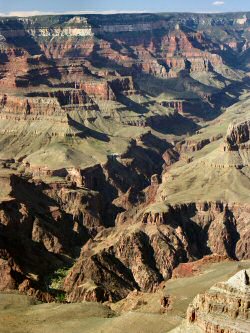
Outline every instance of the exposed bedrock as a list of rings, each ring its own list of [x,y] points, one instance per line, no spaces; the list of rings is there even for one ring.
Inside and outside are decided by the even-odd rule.
[[[17,288],[25,292],[35,294],[42,300],[54,295],[45,288],[45,277],[58,268],[72,265],[72,259],[78,259],[67,275],[63,288],[69,301],[93,300],[98,301],[112,300],[116,301],[125,297],[133,289],[151,292],[165,279],[170,278],[174,269],[179,263],[193,261],[211,253],[240,260],[249,258],[249,229],[250,207],[246,204],[215,202],[199,202],[175,205],[166,205],[161,202],[157,204],[157,193],[161,180],[162,167],[168,168],[179,158],[179,154],[167,143],[148,132],[131,141],[127,151],[119,156],[111,155],[103,165],[98,164],[82,170],[74,168],[66,170],[66,179],[58,182],[46,184],[39,180],[25,179],[14,175],[10,177],[10,198],[1,204],[1,260],[2,290]],[[36,264],[41,254],[43,258],[38,268]]]
[[[206,203],[169,206],[165,212],[159,213],[147,212],[137,215],[129,220],[128,213],[122,213],[116,218],[121,228],[108,231],[104,231],[91,240],[83,247],[80,258],[71,270],[65,281],[65,288],[69,301],[90,300],[104,301],[109,299],[116,300],[123,298],[133,288],[149,292],[153,291],[163,279],[171,277],[173,269],[180,263],[194,260],[209,254],[214,254],[235,259],[249,259],[249,236],[248,227],[250,212],[250,207],[238,205],[229,206],[219,202],[217,203]],[[126,277],[121,274],[117,268],[122,265],[131,275],[131,281],[137,283],[127,286]],[[95,294],[95,290],[99,292],[100,288],[105,296],[102,300]],[[113,285],[114,278],[119,285]],[[91,271],[97,272],[92,274]]]
[[[134,69],[163,78],[176,78],[182,70],[191,73],[199,73],[213,71],[223,66],[225,61],[222,57],[221,46],[218,42],[213,44],[203,31],[198,30],[196,24],[190,30],[185,27],[190,25],[191,21],[183,21],[183,25],[175,26],[175,22],[169,23],[168,19],[151,17],[146,18],[147,22],[141,22],[142,17],[134,17],[135,22],[120,24],[109,22],[105,24],[100,23],[99,27],[89,18],[79,17],[80,22],[72,21],[73,18],[66,17],[61,19],[57,17],[57,26],[49,27],[50,23],[36,23],[31,17],[28,22],[23,19],[7,19],[1,22],[0,32],[6,42],[1,49],[1,55],[4,60],[2,67],[3,76],[0,80],[0,86],[16,87],[21,86],[36,85],[35,76],[43,83],[53,82],[52,78],[64,80],[67,76],[69,81],[74,80],[75,75],[70,75],[73,69],[68,66],[68,71],[59,63],[65,58],[78,60],[78,78],[83,78],[80,68],[80,63],[84,64],[88,62],[101,66],[104,61],[126,68]],[[106,87],[100,88],[95,92],[104,98],[114,98],[111,90]],[[89,85],[86,90],[94,90]],[[152,36],[150,26],[155,33]],[[59,26],[62,20],[64,22],[63,26]],[[35,67],[38,61],[40,68]],[[104,94],[104,89],[109,92]],[[51,60],[56,61],[53,65]],[[10,76],[9,72],[15,75]]]
[[[117,301],[126,297],[131,291],[154,292],[163,280],[171,278],[174,270],[180,263],[188,263],[212,254],[236,260],[249,259],[249,232],[250,208],[247,202],[249,173],[249,121],[240,121],[241,116],[249,107],[247,103],[248,76],[239,60],[248,49],[249,22],[242,20],[242,14],[199,15],[195,14],[123,14],[119,15],[69,15],[29,18],[0,18],[0,188],[0,290],[18,290],[46,301],[54,300],[58,293],[65,294],[68,301]],[[215,141],[222,139],[221,128],[235,117],[239,120],[229,127],[227,135],[222,145]],[[51,280],[59,269],[63,274],[55,287]],[[232,109],[221,109],[238,101]],[[218,122],[209,122],[218,116]]]
[[[5,179],[10,189],[9,196],[1,204],[0,226],[1,230],[1,253],[3,282],[1,286],[2,290],[17,288],[29,293],[30,288],[43,292],[47,292],[45,286],[45,277],[52,273],[58,268],[70,265],[73,259],[78,257],[81,248],[88,240],[93,238],[104,229],[113,225],[118,212],[123,210],[140,200],[139,193],[145,187],[150,184],[151,175],[159,172],[164,161],[160,157],[168,145],[149,133],[141,136],[136,140],[132,141],[127,151],[120,157],[112,157],[103,165],[98,165],[81,170],[68,170],[68,175],[65,180],[46,183],[17,175],[11,175]],[[43,258],[39,266],[38,262],[41,254]],[[128,192],[134,193],[127,197]],[[118,199],[124,195],[124,200]],[[112,202],[116,198],[117,202]],[[147,161],[146,165],[143,161]]]
[[[103,226],[101,217],[102,205],[99,194],[89,190],[73,189],[67,184],[51,184],[48,186],[41,182],[37,183],[27,181],[18,176],[10,176],[11,197],[1,203],[0,230],[0,249],[2,263],[1,267],[2,273],[5,278],[1,281],[0,290],[13,289],[19,289],[28,293],[36,294],[39,298],[43,299],[48,291],[44,279],[58,268],[71,265],[73,258],[78,256],[82,245]],[[24,291],[22,288],[24,281],[26,286]]]
[[[221,255],[226,255],[233,258],[242,259],[247,259],[249,256],[248,241],[249,243],[249,234],[248,230],[250,209],[249,205],[231,204],[231,205],[220,202],[205,202],[201,203],[185,204],[167,207],[167,211],[153,213],[149,212],[144,213],[142,217],[143,223],[150,224],[170,224],[174,222],[176,226],[181,228],[190,245],[190,253],[194,256],[199,257],[211,253],[215,253]]]
[[[64,285],[70,301],[93,300],[103,301],[108,300],[116,301],[127,296],[130,291],[135,289],[152,292],[163,279],[170,276],[171,269],[177,264],[178,260],[185,260],[186,256],[183,246],[174,232],[168,232],[167,228],[140,229],[119,231],[105,231],[97,236],[94,240],[87,243],[83,249],[80,257],[77,262],[71,270],[65,281]],[[96,292],[101,289],[106,297],[98,299]],[[126,279],[129,276],[129,285]],[[90,289],[92,292],[90,298]]]
[[[227,150],[237,150],[241,148],[249,148],[250,144],[250,120],[244,120],[246,121],[230,124],[230,125],[228,129],[226,139],[225,139],[227,147],[226,146]]]
[[[219,134],[215,136],[213,136],[210,138],[203,139],[197,140],[192,140],[188,139],[181,141],[176,144],[176,149],[179,153],[183,153],[199,151],[212,142],[219,140],[224,137],[222,136],[224,135]]]
[[[208,290],[206,293],[196,296],[194,300],[187,310],[187,320],[189,327],[195,329],[197,325],[205,333],[219,333],[223,332],[228,333],[246,333],[249,331],[250,317],[249,309],[250,295],[250,285],[249,287],[250,270],[242,270],[225,282],[218,283]]]

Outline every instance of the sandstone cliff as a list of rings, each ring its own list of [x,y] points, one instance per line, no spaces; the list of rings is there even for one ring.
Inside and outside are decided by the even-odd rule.
[[[197,296],[189,307],[187,313],[187,319],[191,326],[192,327],[198,326],[202,331],[207,333],[214,332],[245,333],[249,331],[250,322],[249,313],[249,300],[250,295],[249,290],[249,270],[242,270],[226,282],[217,284],[204,294]]]

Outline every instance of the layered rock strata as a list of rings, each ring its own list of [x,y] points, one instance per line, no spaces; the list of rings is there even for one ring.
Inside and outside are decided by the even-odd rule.
[[[204,294],[197,296],[187,310],[187,320],[193,327],[197,326],[202,329],[202,332],[208,333],[215,332],[238,333],[246,333],[249,331],[250,323],[250,313],[249,309],[250,295],[249,279],[250,275],[250,270],[242,270],[226,282],[217,284]]]

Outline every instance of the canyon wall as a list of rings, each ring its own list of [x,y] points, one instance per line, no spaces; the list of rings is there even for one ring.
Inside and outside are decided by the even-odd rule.
[[[208,333],[215,332],[238,333],[248,332],[250,320],[249,319],[249,270],[242,270],[226,282],[219,283],[214,286],[204,294],[197,296],[189,307],[187,313],[187,319],[191,326],[195,328],[197,326],[202,329],[202,332]]]

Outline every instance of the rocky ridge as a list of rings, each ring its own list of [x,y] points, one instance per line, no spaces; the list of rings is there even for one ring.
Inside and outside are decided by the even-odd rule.
[[[197,296],[189,307],[187,313],[188,322],[192,326],[198,326],[204,332],[222,332],[243,333],[248,332],[250,323],[249,318],[249,299],[250,295],[249,284],[249,270],[242,270],[226,282],[217,284],[204,294]]]
[[[175,268],[181,263],[190,262],[212,254],[238,260],[249,258],[249,151],[249,122],[238,117],[241,111],[248,120],[246,109],[236,105],[238,112],[229,117],[238,119],[225,132],[224,127],[208,136],[202,133],[211,129],[226,108],[239,101],[249,87],[247,70],[237,59],[245,54],[249,47],[247,32],[249,28],[248,14],[242,22],[242,14],[214,15],[157,15],[143,14],[139,15],[90,16],[60,16],[24,18],[4,18],[0,20],[1,45],[0,50],[0,153],[1,207],[0,226],[1,290],[16,289],[46,301],[52,301],[61,294],[70,302],[84,301],[117,302],[133,292],[154,292],[163,281],[171,277]]]

